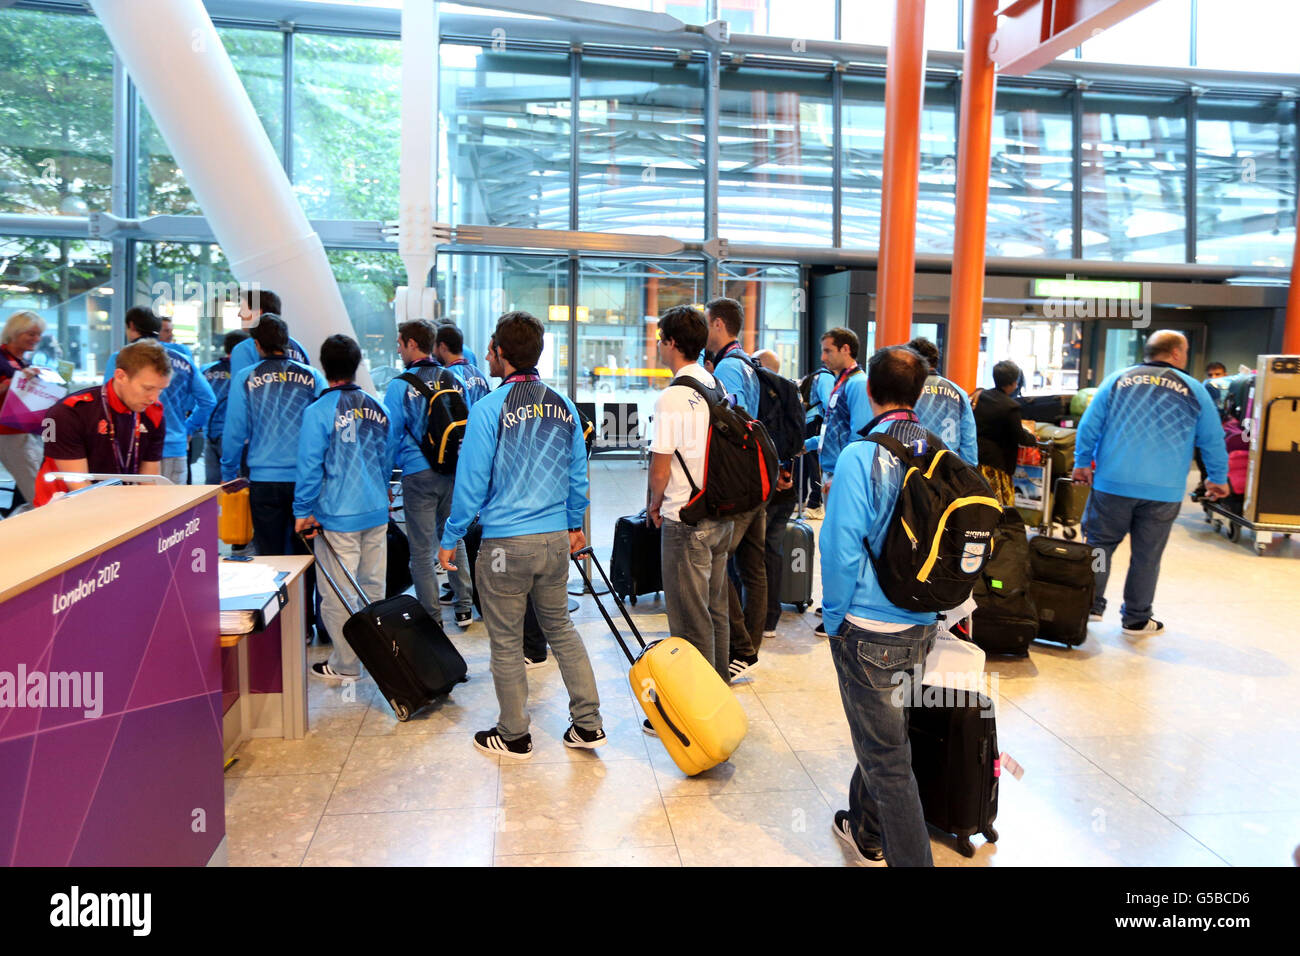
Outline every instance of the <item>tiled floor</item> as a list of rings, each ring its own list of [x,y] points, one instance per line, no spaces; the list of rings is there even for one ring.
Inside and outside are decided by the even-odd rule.
[[[596,752],[570,751],[559,742],[567,723],[567,698],[554,663],[530,673],[535,754],[528,762],[503,761],[474,751],[469,735],[494,723],[496,711],[482,623],[455,637],[473,677],[442,704],[400,725],[366,680],[348,701],[340,688],[311,681],[311,734],[304,741],[254,740],[227,774],[227,817],[231,864],[328,865],[408,864],[541,865],[843,865],[849,861],[829,827],[832,811],[845,805],[853,754],[826,644],[813,633],[818,617],[786,612],[776,639],[764,644],[761,666],[736,687],[750,719],[750,734],[731,761],[693,779],[680,775],[657,742],[640,734],[638,708],[625,681],[626,665],[588,597],[575,617],[595,665],[610,744]],[[1295,635],[1300,543],[1279,539],[1264,558],[1211,532],[1195,506],[1186,505],[1171,537],[1156,605],[1167,634],[1138,641],[1124,639],[1113,611],[1076,650],[1035,645],[1028,661],[990,661],[999,679],[998,744],[1025,768],[1023,779],[1002,776],[997,845],[981,844],[970,861],[955,853],[950,837],[932,835],[938,865],[1288,865],[1300,838],[1300,644]],[[614,518],[641,506],[645,472],[634,462],[593,463],[597,553],[608,556]],[[663,604],[648,596],[633,611],[646,635],[664,635]],[[1120,550],[1112,600],[1116,606],[1128,555]]]

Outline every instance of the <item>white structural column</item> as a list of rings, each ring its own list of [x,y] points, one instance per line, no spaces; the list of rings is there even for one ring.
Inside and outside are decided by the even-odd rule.
[[[402,69],[400,186],[398,232],[399,251],[407,272],[407,284],[396,291],[395,310],[399,322],[409,318],[433,318],[436,290],[425,285],[436,260],[436,246],[434,224],[436,206],[439,40],[437,4],[432,0],[405,0],[401,16]],[[444,224],[437,231],[444,242],[450,231]]]
[[[284,319],[314,360],[325,337],[338,333],[356,336],[319,237],[312,229],[201,0],[89,0],[114,48],[124,63],[228,259],[236,281],[275,290],[284,300]],[[363,367],[358,374],[359,383],[370,388],[369,372]]]

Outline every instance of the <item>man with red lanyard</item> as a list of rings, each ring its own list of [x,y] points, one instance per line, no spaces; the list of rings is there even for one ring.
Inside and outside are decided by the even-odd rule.
[[[54,471],[160,475],[165,433],[164,411],[158,398],[169,383],[172,370],[169,354],[159,342],[145,338],[120,350],[111,381],[69,395],[50,410],[49,423],[44,432],[45,460],[38,475],[35,504],[39,506],[51,500],[57,493],[84,487],[86,482],[45,481],[44,474]]]
[[[860,343],[854,332],[837,326],[822,335],[822,362],[836,378],[826,402],[825,423],[820,442],[820,464],[823,476],[822,493],[828,497],[836,464],[844,448],[855,439],[873,417],[867,387],[867,376],[856,361]],[[818,624],[815,633],[826,634],[824,624]]]

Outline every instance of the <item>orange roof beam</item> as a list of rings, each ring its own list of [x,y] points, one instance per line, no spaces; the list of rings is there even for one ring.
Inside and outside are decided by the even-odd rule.
[[[998,72],[1010,75],[1026,75],[1045,66],[1086,40],[1151,5],[1157,0],[1010,0],[997,11],[1000,22],[987,53],[998,63]]]

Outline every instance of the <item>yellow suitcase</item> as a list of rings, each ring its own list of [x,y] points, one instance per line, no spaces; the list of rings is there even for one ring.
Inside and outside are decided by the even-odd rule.
[[[671,637],[646,645],[618,595],[614,593],[605,572],[589,547],[572,555],[606,622],[631,663],[628,681],[669,756],[684,773],[691,777],[729,759],[744,738],[748,728],[745,710],[723,679],[697,649],[681,638]],[[590,556],[642,650],[634,656],[594,590],[580,559]]]

